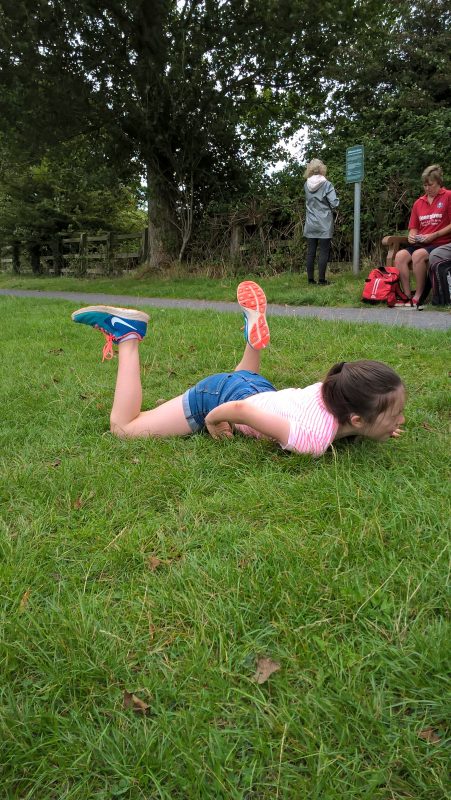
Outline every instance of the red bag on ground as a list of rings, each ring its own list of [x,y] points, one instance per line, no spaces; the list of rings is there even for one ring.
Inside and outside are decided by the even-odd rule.
[[[365,280],[365,285],[362,294],[361,301],[373,304],[386,302],[389,307],[393,307],[397,302],[409,302],[410,298],[402,290],[400,286],[400,274],[398,269],[394,267],[382,267],[371,270],[368,276]]]

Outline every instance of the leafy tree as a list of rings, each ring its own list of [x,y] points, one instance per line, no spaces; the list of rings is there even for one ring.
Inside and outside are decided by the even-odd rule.
[[[272,154],[282,131],[287,133],[325,103],[330,79],[336,79],[337,55],[349,49],[361,27],[385,5],[381,0],[329,0],[317,5],[301,0],[168,0],[80,0],[77,4],[65,0],[7,0],[3,3],[0,60],[5,90],[0,111],[14,128],[27,151],[36,154],[71,132],[104,133],[106,155],[119,171],[127,171],[127,164],[138,162],[147,176],[151,260],[155,265],[176,254],[183,256],[196,222],[211,199],[232,201],[247,189]]]

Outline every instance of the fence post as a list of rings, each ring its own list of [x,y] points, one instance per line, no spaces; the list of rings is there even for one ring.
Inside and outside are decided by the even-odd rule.
[[[62,235],[58,234],[53,241],[52,239],[53,266],[54,276],[60,276],[64,266],[63,249]]]
[[[79,275],[83,275],[86,273],[87,265],[87,261],[86,257],[87,253],[87,233],[80,233],[79,254],[79,267],[78,271]]]
[[[106,272],[109,273],[112,271],[114,260],[113,256],[114,240],[114,233],[110,230],[106,235],[105,250],[106,268]]]
[[[18,274],[20,273],[20,241],[14,241],[12,245],[12,269],[13,273]]]
[[[147,261],[149,246],[149,230],[147,226],[143,231],[141,240],[141,244],[140,261],[145,262]]]

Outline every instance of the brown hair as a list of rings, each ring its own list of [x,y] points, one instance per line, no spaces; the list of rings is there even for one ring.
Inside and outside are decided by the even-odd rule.
[[[327,410],[334,415],[340,424],[348,423],[352,414],[360,415],[366,422],[373,422],[379,414],[385,412],[390,405],[392,393],[402,385],[401,379],[395,371],[381,362],[369,360],[361,360],[352,362],[342,362],[334,365],[327,374],[322,385],[322,397]]]
[[[443,171],[440,165],[436,164],[428,167],[423,171],[422,176],[422,182],[427,184],[431,183],[436,182],[441,186],[443,186]]]

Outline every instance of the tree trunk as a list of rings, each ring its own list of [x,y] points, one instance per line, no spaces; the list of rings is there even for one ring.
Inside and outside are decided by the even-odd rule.
[[[149,268],[158,269],[169,265],[175,260],[180,246],[176,220],[176,213],[161,188],[158,179],[153,177],[150,169],[148,169],[147,185],[148,189],[148,228],[149,234],[148,241],[147,264]]]

